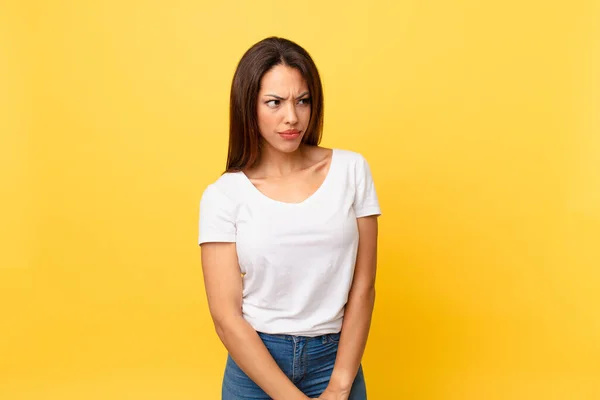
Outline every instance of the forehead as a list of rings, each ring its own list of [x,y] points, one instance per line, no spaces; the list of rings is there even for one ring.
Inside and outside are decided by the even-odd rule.
[[[261,80],[261,92],[277,90],[284,91],[302,91],[307,90],[307,84],[301,73],[298,69],[283,65],[277,65],[264,74]]]

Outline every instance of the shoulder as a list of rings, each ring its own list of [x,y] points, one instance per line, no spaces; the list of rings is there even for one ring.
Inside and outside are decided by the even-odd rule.
[[[217,179],[206,187],[202,195],[203,201],[225,202],[233,204],[237,204],[243,196],[242,190],[246,186],[243,185],[241,173],[224,173]]]
[[[344,171],[351,180],[357,185],[371,184],[373,180],[371,169],[369,163],[364,155],[358,152],[344,149],[335,149],[335,154],[338,159],[338,165],[340,166],[340,170]]]
[[[365,157],[360,153],[355,151],[344,149],[334,148],[334,154],[338,161],[350,168],[352,168],[359,171],[363,169],[368,168],[368,163]]]

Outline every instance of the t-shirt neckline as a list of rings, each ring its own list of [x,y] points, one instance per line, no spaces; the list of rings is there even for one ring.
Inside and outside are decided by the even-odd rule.
[[[258,197],[270,202],[286,206],[300,206],[305,204],[309,202],[314,198],[318,196],[320,192],[322,192],[328,184],[332,174],[334,167],[336,163],[336,149],[332,147],[331,159],[329,169],[323,181],[317,189],[309,196],[301,202],[286,202],[274,199],[266,195],[257,188],[250,180],[242,170],[238,172],[242,177],[242,178],[249,186],[251,191],[255,193]]]

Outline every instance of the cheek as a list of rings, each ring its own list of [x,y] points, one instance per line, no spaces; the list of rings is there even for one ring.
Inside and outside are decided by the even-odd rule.
[[[260,111],[259,111],[257,116],[258,118],[258,122],[260,128],[261,126],[261,130],[263,129],[267,129],[272,128],[277,125],[277,113],[270,110],[262,110]]]
[[[299,112],[300,115],[307,120],[310,118],[311,112],[311,108],[309,107],[303,107],[305,108],[301,108],[301,109]]]

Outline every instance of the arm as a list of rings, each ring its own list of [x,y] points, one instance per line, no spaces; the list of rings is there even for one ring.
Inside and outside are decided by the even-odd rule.
[[[242,282],[236,252],[235,243],[211,243],[201,244],[202,265],[205,284],[210,312],[214,322],[217,334],[238,366],[259,386],[271,397],[275,400],[304,400],[308,399],[288,378],[278,366],[256,332],[245,320],[242,315]]]
[[[331,378],[327,389],[321,398],[326,399],[347,399],[362,359],[368,336],[375,299],[375,281],[376,273],[378,222],[376,216],[357,218],[359,234],[359,241],[356,265],[353,281],[346,306],[337,356]]]

